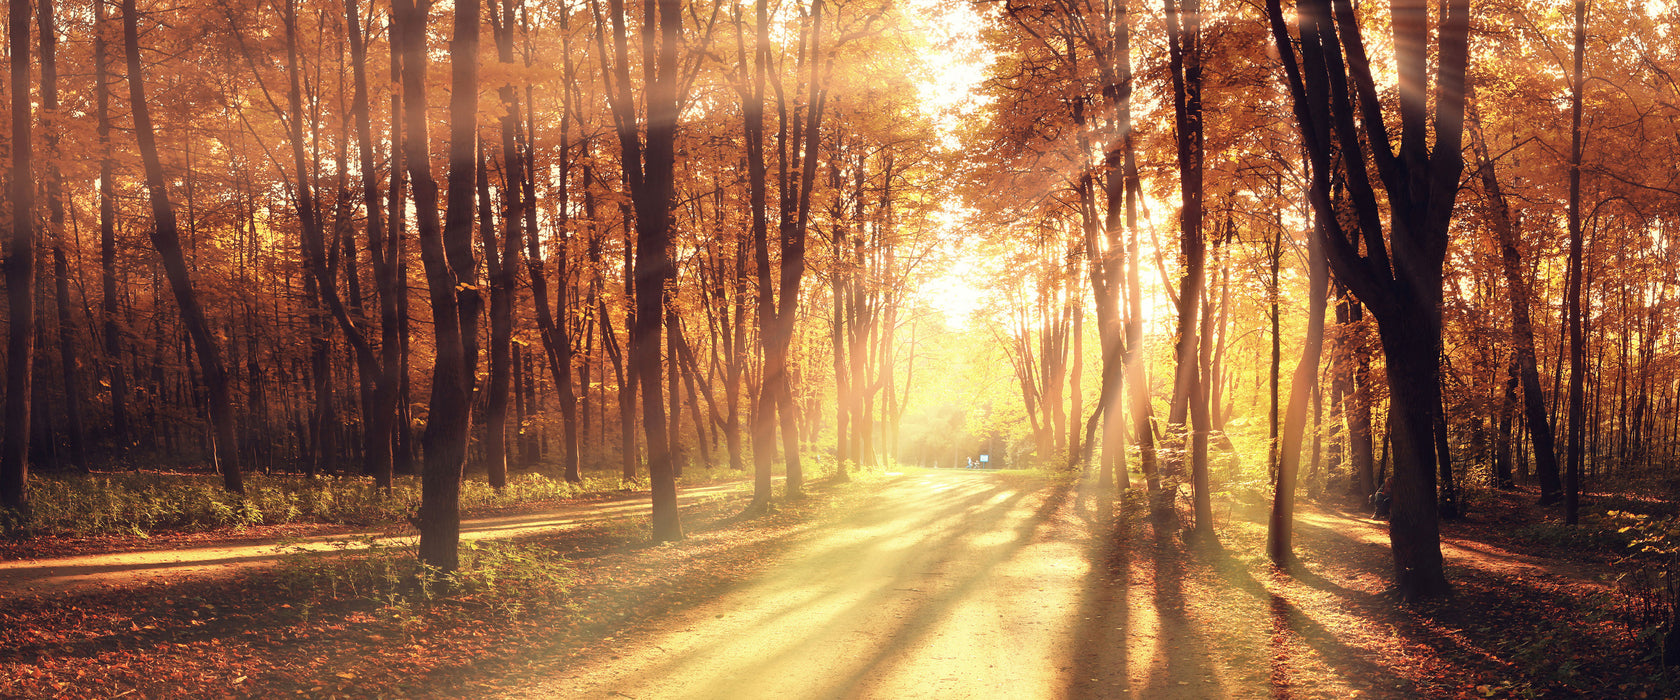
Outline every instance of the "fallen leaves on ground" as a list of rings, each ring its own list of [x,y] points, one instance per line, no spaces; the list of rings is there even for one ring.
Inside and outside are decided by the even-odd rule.
[[[569,599],[557,604],[506,611],[489,609],[482,601],[442,598],[432,603],[389,604],[360,597],[322,602],[301,595],[279,596],[275,570],[220,580],[148,585],[59,598],[20,598],[0,603],[0,696],[43,697],[460,697],[471,687],[485,688],[518,670],[588,648],[642,620],[714,594],[753,572],[817,521],[833,504],[869,488],[853,484],[813,490],[813,497],[787,502],[766,517],[740,519],[741,498],[705,500],[682,510],[688,538],[673,544],[647,545],[642,520],[585,527],[521,541],[527,545],[551,547],[575,562]]]

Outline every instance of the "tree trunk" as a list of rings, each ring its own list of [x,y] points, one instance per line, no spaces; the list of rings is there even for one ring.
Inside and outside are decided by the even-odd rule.
[[[31,162],[32,103],[30,85],[30,31],[31,3],[27,0],[9,0],[9,21],[8,38],[11,49],[11,169],[9,194],[12,232],[4,268],[8,302],[7,382],[4,407],[5,428],[0,439],[0,505],[23,521],[28,519],[28,461],[34,342],[34,282],[33,215],[34,181]]]
[[[1464,84],[1468,57],[1468,0],[1445,0],[1440,11],[1434,92],[1429,89],[1429,5],[1421,0],[1395,0],[1391,7],[1400,108],[1400,144],[1395,151],[1352,4],[1346,0],[1302,0],[1296,10],[1301,60],[1279,0],[1267,0],[1267,13],[1312,171],[1311,203],[1320,220],[1336,222],[1321,237],[1336,276],[1374,312],[1387,361],[1396,481],[1390,530],[1397,590],[1402,598],[1413,600],[1445,593],[1435,501],[1434,414],[1441,409],[1437,361],[1440,349],[1442,282],[1450,219],[1463,167]],[[1340,159],[1349,209],[1346,224],[1336,218],[1328,180],[1332,159]],[[1389,202],[1384,207],[1369,174],[1373,165]]]
[[[508,422],[512,385],[512,333],[520,232],[518,216],[505,216],[506,232],[502,238],[502,249],[498,252],[493,211],[489,191],[489,176],[484,145],[480,143],[477,178],[479,194],[480,227],[490,290],[490,357],[485,416],[486,426],[484,442],[487,478],[493,488],[500,489],[506,486],[508,467]],[[504,171],[507,175],[500,190],[506,195],[520,188],[504,158]]]
[[[683,537],[676,501],[675,474],[669,447],[667,416],[663,397],[661,356],[663,312],[667,297],[667,284],[672,278],[670,210],[674,191],[676,122],[679,116],[680,81],[678,54],[682,31],[681,6],[679,0],[653,0],[648,3],[644,41],[646,119],[642,119],[632,98],[624,0],[609,0],[611,31],[617,61],[610,68],[609,103],[614,113],[625,179],[635,211],[634,303],[636,315],[630,329],[630,371],[642,395],[642,418],[649,456],[649,473],[652,490],[652,536],[655,541],[674,541]],[[659,26],[657,47],[651,28]],[[638,127],[645,125],[645,140]]]
[[[380,311],[380,355],[377,367],[363,366],[363,374],[375,377],[370,399],[364,410],[364,468],[373,475],[378,488],[390,489],[394,467],[394,435],[400,379],[398,324],[398,296],[407,292],[398,287],[397,269],[400,255],[397,231],[387,231],[382,215],[381,195],[375,161],[366,70],[366,50],[359,12],[359,0],[347,0],[346,7],[354,85],[351,110],[354,115],[363,190],[363,201],[367,214],[367,238]],[[400,180],[401,150],[393,141],[391,166],[393,180]],[[400,95],[393,94],[392,124],[400,120]],[[400,195],[399,188],[392,187],[393,205]]]
[[[556,321],[550,305],[550,294],[540,238],[536,233],[537,217],[534,153],[529,140],[533,136],[522,129],[517,89],[511,83],[498,90],[506,112],[501,122],[503,156],[508,172],[509,192],[506,218],[510,238],[516,235],[512,230],[522,222],[528,232],[526,257],[537,323],[561,406],[562,420],[561,471],[567,482],[580,483],[578,402],[573,381],[572,364],[575,353],[568,323]],[[559,203],[556,213],[559,232],[555,279],[558,294],[555,304],[564,316],[568,307],[568,242],[571,238],[569,210],[570,194],[570,90],[563,90],[559,131],[557,175],[559,179],[553,186],[552,196]],[[503,0],[501,21],[497,26],[496,40],[499,60],[505,64],[512,64],[512,29],[514,17],[512,0]],[[568,83],[574,70],[568,50],[564,65]],[[567,28],[562,18],[562,32]]]
[[[1279,455],[1278,476],[1268,528],[1267,553],[1272,562],[1280,566],[1288,566],[1293,556],[1292,533],[1296,486],[1309,402],[1318,392],[1319,363],[1323,346],[1324,320],[1328,291],[1328,263],[1318,234],[1309,238],[1308,291],[1308,323],[1302,353],[1292,379]],[[1322,228],[1328,225],[1319,213],[1315,226]]]
[[[1584,385],[1586,374],[1586,347],[1582,306],[1583,280],[1583,236],[1580,207],[1581,166],[1583,149],[1581,129],[1584,55],[1586,36],[1586,0],[1574,0],[1574,44],[1571,101],[1571,147],[1568,178],[1569,186],[1567,218],[1570,242],[1569,257],[1570,279],[1566,297],[1569,335],[1570,369],[1568,392],[1568,422],[1567,457],[1563,495],[1566,523],[1573,525],[1577,523],[1585,421]]]
[[[1199,348],[1206,344],[1198,335],[1197,315],[1205,286],[1205,244],[1202,227],[1203,199],[1203,128],[1201,102],[1202,79],[1200,29],[1202,20],[1199,0],[1165,0],[1174,101],[1178,168],[1180,173],[1182,206],[1180,220],[1184,265],[1180,283],[1175,397],[1180,393],[1188,398],[1191,427],[1188,448],[1195,515],[1194,531],[1201,537],[1213,536],[1211,500],[1206,447],[1210,423],[1207,388],[1200,379]],[[1175,411],[1169,422],[1183,420]]]
[[[46,186],[48,223],[53,242],[55,298],[57,312],[59,356],[65,391],[65,436],[73,467],[85,474],[89,469],[85,451],[80,389],[81,383],[76,353],[75,327],[71,307],[68,264],[65,252],[63,185],[63,176],[56,163],[59,156],[59,133],[55,126],[48,130],[45,140],[49,158],[46,175]],[[39,17],[42,119],[54,126],[59,116],[56,55],[57,31],[53,0],[41,0]]]
[[[110,384],[111,444],[118,456],[124,454],[130,445],[128,409],[127,375],[123,368],[124,351],[118,310],[115,229],[115,191],[110,129],[107,49],[104,31],[95,31],[94,38],[95,85],[98,136],[100,149],[99,216],[101,256],[102,305],[101,310],[106,365]],[[106,26],[105,1],[95,0],[95,23],[98,28]]]
[[[1529,313],[1530,287],[1524,276],[1518,234],[1477,118],[1470,122],[1473,150],[1478,160],[1478,175],[1483,186],[1490,223],[1499,239],[1501,260],[1512,317],[1512,341],[1515,363],[1523,392],[1525,414],[1532,438],[1541,494],[1539,503],[1546,505],[1556,503],[1563,495],[1551,421],[1547,413],[1539,376],[1534,341],[1534,333]]]
[[[1509,376],[1504,389],[1497,417],[1493,465],[1493,487],[1503,490],[1510,490],[1514,488],[1513,471],[1513,453],[1511,443],[1513,428],[1513,408],[1515,404],[1517,388],[1519,384],[1518,373],[1514,361],[1509,368]]]
[[[403,160],[410,174],[417,231],[433,314],[435,352],[429,413],[423,435],[422,498],[415,524],[420,531],[419,560],[443,574],[458,568],[459,492],[471,423],[471,393],[465,349],[462,316],[458,307],[457,276],[447,257],[444,238],[470,237],[473,218],[473,134],[475,130],[478,4],[469,2],[456,4],[454,38],[451,45],[452,89],[450,108],[450,157],[448,222],[439,228],[438,186],[431,173],[426,92],[426,14],[410,0],[395,0],[393,7],[393,50],[401,52],[404,113]]]
[[[1395,559],[1395,581],[1403,596],[1412,597],[1444,592],[1447,586],[1442,574],[1436,498],[1434,419],[1440,405],[1439,384],[1436,359],[1438,351],[1419,329],[1439,328],[1439,317],[1424,310],[1412,325],[1378,324],[1388,362],[1388,376],[1391,398],[1390,417],[1394,484],[1390,536]]]
[[[197,357],[208,394],[210,418],[213,428],[215,461],[224,478],[224,486],[229,492],[244,493],[239,459],[237,433],[227,377],[219,350],[193,286],[180,241],[175,211],[167,190],[167,178],[161,163],[145,91],[138,35],[138,14],[135,0],[123,0],[123,29],[136,142],[142,157],[153,220],[151,239],[159,254]]]
[[[1457,519],[1460,515],[1459,500],[1452,467],[1452,459],[1449,441],[1449,427],[1446,417],[1446,406],[1443,399],[1443,404],[1438,408],[1434,421],[1435,450],[1439,471],[1439,476],[1437,488],[1437,505],[1441,519]]]

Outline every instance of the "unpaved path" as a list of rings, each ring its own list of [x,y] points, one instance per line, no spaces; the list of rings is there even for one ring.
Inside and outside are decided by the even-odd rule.
[[[1237,508],[1217,518],[1223,549],[1187,551],[1175,536],[1140,522],[1115,522],[1115,504],[1091,497],[1079,484],[1011,479],[990,473],[915,472],[887,485],[860,509],[792,547],[759,576],[717,598],[610,637],[566,660],[534,668],[510,698],[1307,698],[1400,698],[1458,696],[1487,681],[1446,670],[1449,663],[1417,642],[1437,636],[1380,594],[1387,584],[1386,524],[1302,505],[1298,551],[1316,553],[1293,577],[1278,573],[1259,556],[1264,509]],[[1499,575],[1544,564],[1466,541],[1445,547],[1450,567],[1464,575],[1471,568]],[[1508,663],[1489,657],[1485,672],[1509,673]]]
[[[1079,592],[1089,568],[1075,524],[1066,519],[1070,488],[1037,482],[1014,484],[980,472],[942,472],[908,476],[887,486],[856,511],[801,544],[759,578],[719,599],[661,620],[656,631],[631,630],[617,648],[603,649],[596,660],[539,682],[521,697],[542,698],[802,698],[849,697],[1033,698],[1066,683],[1068,657],[1074,652]]]
[[[323,552],[365,548],[371,545],[400,546],[415,543],[417,535],[393,535],[374,532],[324,535],[279,541],[152,551],[126,552],[64,557],[0,561],[0,600],[31,595],[71,594],[85,591],[184,581],[227,575],[244,569],[274,565],[281,557],[300,552]],[[634,528],[644,520],[649,507],[645,491],[605,500],[580,502],[537,513],[469,519],[462,522],[462,540],[516,537],[617,521]],[[729,483],[679,490],[679,505],[685,506],[709,500],[727,498],[742,491],[742,484]]]

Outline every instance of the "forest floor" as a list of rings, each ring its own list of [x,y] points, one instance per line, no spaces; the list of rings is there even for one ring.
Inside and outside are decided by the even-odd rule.
[[[1294,575],[1279,572],[1262,557],[1265,506],[1227,500],[1215,506],[1219,547],[1188,546],[1172,531],[1072,480],[940,469],[813,486],[811,498],[787,502],[769,515],[743,520],[746,489],[722,489],[684,503],[685,541],[645,545],[645,498],[573,505],[577,521],[519,535],[522,542],[566,554],[573,570],[565,598],[552,605],[501,607],[490,598],[439,598],[430,604],[347,592],[325,601],[284,586],[300,558],[369,557],[354,551],[282,556],[274,566],[245,565],[221,575],[150,576],[71,582],[0,582],[0,697],[1076,697],[1208,698],[1673,697],[1680,686],[1654,663],[1657,642],[1630,624],[1624,598],[1611,582],[1613,553],[1537,536],[1556,513],[1530,507],[1531,494],[1486,494],[1464,520],[1444,524],[1442,544],[1455,594],[1439,601],[1402,607],[1385,594],[1390,565],[1385,522],[1308,503],[1298,513]],[[511,530],[545,517],[508,515]]]

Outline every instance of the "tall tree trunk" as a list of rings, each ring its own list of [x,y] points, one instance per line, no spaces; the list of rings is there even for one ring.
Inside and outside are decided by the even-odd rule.
[[[331,472],[337,453],[333,430],[338,423],[333,401],[333,392],[330,328],[323,308],[322,293],[316,276],[305,277],[304,294],[308,301],[307,315],[310,332],[310,373],[313,404],[310,415],[310,441],[307,474],[313,476]]]
[[[105,31],[94,31],[94,52],[97,125],[100,148],[99,221],[100,232],[102,301],[101,310],[106,365],[110,384],[111,444],[117,455],[125,454],[130,444],[128,409],[127,374],[123,368],[124,351],[118,310],[115,229],[115,199],[113,157],[110,139],[111,122],[109,113],[108,60]],[[95,0],[95,27],[103,28],[107,24],[105,0]]]
[[[528,233],[526,257],[538,328],[558,394],[562,416],[561,472],[567,481],[580,484],[578,403],[572,371],[574,352],[569,323],[556,321],[551,307],[547,275],[537,223],[534,152],[521,120],[517,89],[510,83],[498,90],[506,112],[501,121],[503,158],[507,165],[509,193],[506,217],[510,238],[517,236],[512,229],[521,222]],[[557,172],[559,180],[553,184],[552,196],[558,203],[556,214],[559,232],[555,279],[558,295],[555,303],[564,315],[568,307],[568,242],[571,238],[570,223],[570,88],[562,91]],[[512,64],[514,11],[513,0],[503,0],[501,20],[497,25],[496,43],[500,62]],[[568,84],[574,69],[568,49],[564,63]],[[561,20],[562,33],[567,30],[565,19]]]
[[[1202,20],[1199,0],[1165,0],[1174,99],[1178,170],[1180,174],[1182,206],[1180,219],[1184,264],[1179,292],[1178,339],[1175,391],[1188,397],[1191,428],[1187,449],[1189,456],[1195,514],[1194,530],[1202,537],[1212,537],[1212,512],[1206,448],[1210,423],[1207,387],[1200,380],[1198,349],[1204,344],[1198,337],[1197,315],[1205,286],[1205,244],[1202,227],[1203,199],[1202,187],[1204,147],[1201,101],[1202,79],[1200,29]]]
[[[32,99],[30,87],[30,22],[32,6],[30,0],[8,0],[11,83],[11,163],[9,200],[11,205],[11,239],[4,267],[8,304],[7,378],[4,411],[5,428],[0,438],[0,505],[22,520],[28,519],[28,461],[33,364],[35,311],[34,290],[34,177],[32,169]]]
[[[510,408],[512,371],[512,321],[519,240],[512,240],[514,256],[509,256],[507,249],[498,250],[494,212],[490,197],[487,148],[480,139],[477,180],[481,236],[490,291],[490,317],[489,382],[486,388],[485,431],[484,435],[485,465],[488,481],[493,488],[501,489],[506,485],[508,465],[508,413]],[[501,189],[504,193],[519,186],[506,179]],[[518,235],[516,224],[509,220],[507,234]]]
[[[1277,483],[1281,463],[1280,429],[1281,319],[1279,302],[1281,293],[1280,276],[1284,230],[1280,211],[1274,215],[1273,237],[1268,257],[1270,272],[1268,291],[1268,314],[1270,322],[1270,401],[1268,417],[1269,435],[1268,472],[1275,487]]]
[[[1541,386],[1535,350],[1533,328],[1529,313],[1530,287],[1523,273],[1518,233],[1481,129],[1479,117],[1473,111],[1469,129],[1479,177],[1483,186],[1489,221],[1499,239],[1502,265],[1511,312],[1514,359],[1523,393],[1525,414],[1532,438],[1537,472],[1540,484],[1540,504],[1545,505],[1556,503],[1563,495],[1551,421],[1547,412]]]
[[[1582,304],[1583,276],[1583,236],[1580,207],[1582,144],[1581,123],[1582,115],[1583,69],[1586,36],[1586,0],[1574,0],[1574,44],[1571,95],[1571,146],[1569,167],[1568,224],[1570,243],[1569,260],[1570,280],[1566,297],[1569,332],[1570,372],[1568,390],[1568,423],[1567,456],[1563,495],[1566,523],[1573,525],[1577,523],[1585,421],[1584,381],[1588,370],[1586,363],[1586,345]]]
[[[1323,346],[1324,327],[1329,273],[1320,233],[1309,238],[1308,310],[1307,329],[1301,356],[1292,379],[1279,455],[1278,476],[1268,528],[1267,553],[1272,562],[1280,566],[1288,566],[1293,557],[1292,534],[1296,487],[1309,403],[1318,392],[1319,365]],[[1314,225],[1321,228],[1327,226],[1320,213]]]
[[[63,176],[57,165],[59,136],[56,121],[59,117],[56,56],[57,32],[53,0],[41,0],[39,15],[41,98],[43,118],[50,125],[45,139],[49,158],[46,175],[46,186],[48,223],[53,242],[55,298],[57,312],[59,356],[65,391],[65,424],[66,440],[73,466],[84,474],[89,468],[85,453],[80,391],[81,383],[76,353],[75,327],[71,307],[68,264],[65,252],[63,184]]]
[[[364,468],[374,476],[378,488],[391,488],[394,467],[394,435],[400,387],[400,366],[398,328],[398,296],[406,291],[399,288],[397,274],[400,252],[396,230],[387,231],[382,209],[382,199],[374,154],[366,62],[366,49],[359,11],[360,0],[347,0],[345,4],[354,85],[351,109],[354,116],[367,229],[367,238],[380,314],[380,347],[377,367],[363,366],[363,374],[374,378],[370,400],[364,410]],[[401,179],[401,149],[393,139],[391,168],[394,181]],[[393,94],[392,125],[400,120],[400,95]],[[400,196],[400,188],[393,187],[391,195],[394,204]]]
[[[755,14],[751,87],[743,101],[743,116],[745,132],[757,300],[758,323],[763,343],[772,343],[774,336],[765,332],[773,326],[777,316],[768,249],[768,176],[765,152],[765,87],[771,58],[769,0],[754,0]],[[771,372],[781,372],[781,367],[773,366],[775,354],[765,347],[763,372],[752,415],[751,437],[754,465],[754,497],[748,512],[765,512],[772,500],[772,467],[775,454],[774,437],[774,392],[766,388]]]
[[[1313,173],[1310,201],[1321,221],[1335,219],[1327,178],[1333,159],[1340,159],[1351,215],[1345,225],[1360,237],[1351,239],[1340,220],[1321,237],[1335,275],[1374,312],[1387,361],[1395,462],[1395,489],[1390,530],[1396,588],[1402,598],[1412,600],[1446,593],[1435,503],[1434,414],[1441,409],[1437,361],[1440,350],[1442,279],[1451,215],[1463,166],[1464,86],[1468,57],[1468,0],[1446,0],[1439,11],[1434,91],[1429,90],[1430,10],[1424,0],[1395,0],[1391,7],[1396,70],[1400,99],[1400,148],[1395,151],[1352,4],[1346,0],[1301,0],[1296,9],[1300,56],[1279,0],[1267,0],[1267,13]],[[1383,206],[1369,174],[1373,166],[1388,199]]]
[[[661,370],[662,318],[672,273],[670,212],[674,190],[676,125],[679,115],[680,81],[678,49],[682,41],[681,3],[677,0],[649,0],[644,17],[643,47],[646,114],[640,115],[631,97],[630,58],[627,43],[626,13],[623,0],[608,1],[616,60],[610,68],[609,102],[614,114],[624,173],[635,212],[634,302],[636,315],[630,329],[630,370],[642,396],[642,416],[648,451],[652,507],[652,536],[655,541],[671,541],[683,538],[676,501],[675,475],[670,450]]]
[[[410,0],[394,0],[394,50],[401,52],[404,113],[403,159],[410,174],[417,232],[432,306],[435,349],[429,414],[423,436],[422,497],[416,525],[420,532],[419,557],[422,562],[445,574],[458,568],[459,492],[471,423],[471,387],[463,334],[471,329],[463,327],[457,294],[458,277],[447,256],[445,239],[470,238],[473,219],[473,134],[475,130],[478,10],[476,1],[456,4],[454,35],[451,45],[452,90],[450,106],[450,157],[448,222],[439,226],[438,187],[431,173],[426,95],[426,14]]]
[[[183,324],[192,341],[208,394],[210,419],[213,429],[215,462],[223,475],[226,491],[243,493],[236,428],[227,375],[217,345],[195,291],[181,245],[175,211],[167,189],[167,178],[160,159],[143,80],[143,68],[138,37],[138,13],[135,0],[123,0],[123,30],[136,142],[144,163],[145,178],[154,221],[150,237],[159,254],[182,317]]]

